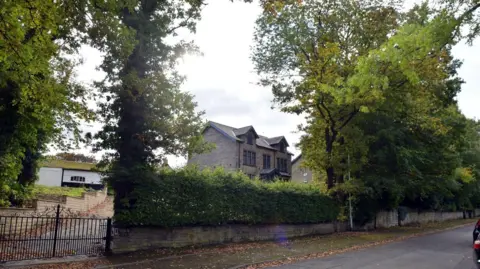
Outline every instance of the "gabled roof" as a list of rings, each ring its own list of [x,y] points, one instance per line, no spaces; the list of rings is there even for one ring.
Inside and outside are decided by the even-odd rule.
[[[256,145],[260,147],[268,148],[269,149],[276,150],[275,148],[271,147],[269,143],[268,144],[268,140],[269,138],[264,136],[260,136],[258,137],[260,138],[256,139]]]
[[[277,136],[279,137],[268,138],[268,140],[267,140],[270,145],[274,145],[278,144],[283,140],[287,145],[288,147],[289,145],[284,136]]]
[[[302,155],[303,154],[300,154],[292,160],[292,165],[298,161],[299,159],[300,161],[300,159]]]
[[[271,146],[277,144],[283,140],[288,147],[289,145],[284,136],[281,136],[270,138],[263,136],[257,134],[253,126],[247,126],[239,128],[236,128],[222,124],[211,121],[207,124],[221,133],[225,136],[235,141],[243,142],[244,141],[238,137],[243,135],[250,131],[253,131],[256,137],[256,144],[257,146],[273,150],[278,150]],[[287,151],[287,153],[293,155],[293,154]]]
[[[235,128],[218,123],[210,121],[208,122],[208,126],[209,126],[215,129],[224,135],[236,141],[243,141],[237,137],[234,131]]]
[[[247,127],[243,127],[236,129],[234,127],[234,132],[237,137],[245,134],[250,131],[253,131],[254,134],[257,139],[259,137],[254,128],[252,127],[254,126],[245,126]]]

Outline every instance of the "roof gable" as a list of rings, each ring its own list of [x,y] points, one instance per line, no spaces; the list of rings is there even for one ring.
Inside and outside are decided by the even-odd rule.
[[[235,141],[241,141],[235,134],[232,127],[228,126],[213,122],[210,121],[208,124],[207,128],[204,131],[209,127],[211,127],[213,128],[223,135]]]
[[[207,128],[211,127],[218,131],[218,132],[232,140],[240,142],[245,142],[238,136],[244,135],[250,131],[254,133],[256,139],[255,142],[257,146],[273,150],[278,150],[275,148],[271,145],[275,145],[283,141],[288,147],[289,145],[284,136],[281,136],[270,138],[263,136],[257,134],[253,126],[247,126],[239,128],[236,128],[215,122],[209,120]],[[286,151],[290,154],[292,153]],[[205,128],[204,132],[207,129]]]
[[[267,142],[271,145],[275,145],[278,144],[283,141],[288,147],[289,145],[285,137],[283,136],[277,136],[279,137],[268,138]]]
[[[292,160],[292,166],[294,164],[301,159],[302,155],[303,154],[300,154]]]
[[[254,132],[255,138],[259,138],[259,137],[254,128],[252,127],[254,126],[245,126],[247,127],[243,127],[236,129],[234,129],[234,132],[237,137],[243,135],[244,135],[250,131]]]

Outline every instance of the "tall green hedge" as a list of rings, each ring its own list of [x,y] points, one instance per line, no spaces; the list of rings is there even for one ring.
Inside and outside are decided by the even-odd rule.
[[[320,192],[319,188],[314,186],[283,182],[264,183],[259,180],[253,180],[240,173],[227,173],[220,169],[213,171],[200,171],[193,169],[185,169],[178,171],[167,170],[161,172],[152,179],[145,179],[141,185],[136,187],[136,194],[137,200],[134,207],[130,211],[116,212],[115,222],[121,225],[134,226],[151,226],[170,227],[196,225],[249,224],[299,223],[312,223],[327,222],[335,220],[339,213],[339,209],[332,199]]]

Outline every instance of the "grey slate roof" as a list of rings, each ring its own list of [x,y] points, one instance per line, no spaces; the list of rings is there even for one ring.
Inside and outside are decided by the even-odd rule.
[[[258,136],[260,137],[256,139],[256,145],[260,147],[268,148],[269,149],[276,150],[275,148],[271,147],[269,143],[268,142],[268,137],[262,136]]]
[[[288,143],[285,138],[284,136],[277,136],[279,137],[268,138],[267,142],[271,145],[274,145],[280,143],[283,139],[287,144],[288,146]]]
[[[220,131],[225,135],[237,141],[243,141],[237,137],[245,133],[252,129],[256,135],[255,129],[251,126],[247,126],[239,128],[236,128],[215,122],[209,120],[209,125]],[[284,138],[288,146],[288,143],[284,137],[284,136],[275,137],[271,138],[265,137],[266,136],[257,135],[256,141],[256,145],[260,147],[269,148],[267,149],[277,150],[271,145],[278,144]],[[286,151],[290,154],[292,153]]]
[[[209,124],[211,126],[217,129],[219,129],[226,135],[233,139],[239,141],[243,141],[237,137],[234,131],[235,128],[229,126],[214,122],[210,121]]]
[[[239,136],[247,133],[249,130],[253,130],[256,135],[256,133],[253,127],[254,126],[247,126],[245,127],[237,128],[236,130],[234,127],[234,132],[236,136]]]

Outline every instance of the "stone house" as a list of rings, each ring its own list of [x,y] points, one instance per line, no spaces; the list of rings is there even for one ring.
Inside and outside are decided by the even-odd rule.
[[[288,151],[289,144],[284,136],[272,137],[271,138],[259,135],[252,126],[237,128],[232,127],[215,122],[209,121],[207,126],[203,132],[204,139],[208,142],[215,144],[216,148],[207,153],[189,156],[188,165],[197,165],[201,168],[222,166],[226,171],[242,171],[252,178],[256,176],[267,180],[279,177],[289,180],[291,176],[291,159],[293,154]]]
[[[302,156],[302,154],[299,154],[292,162],[292,176],[291,178],[292,182],[303,183],[311,183],[313,179],[312,172],[311,170],[307,168],[302,166],[303,161]]]

